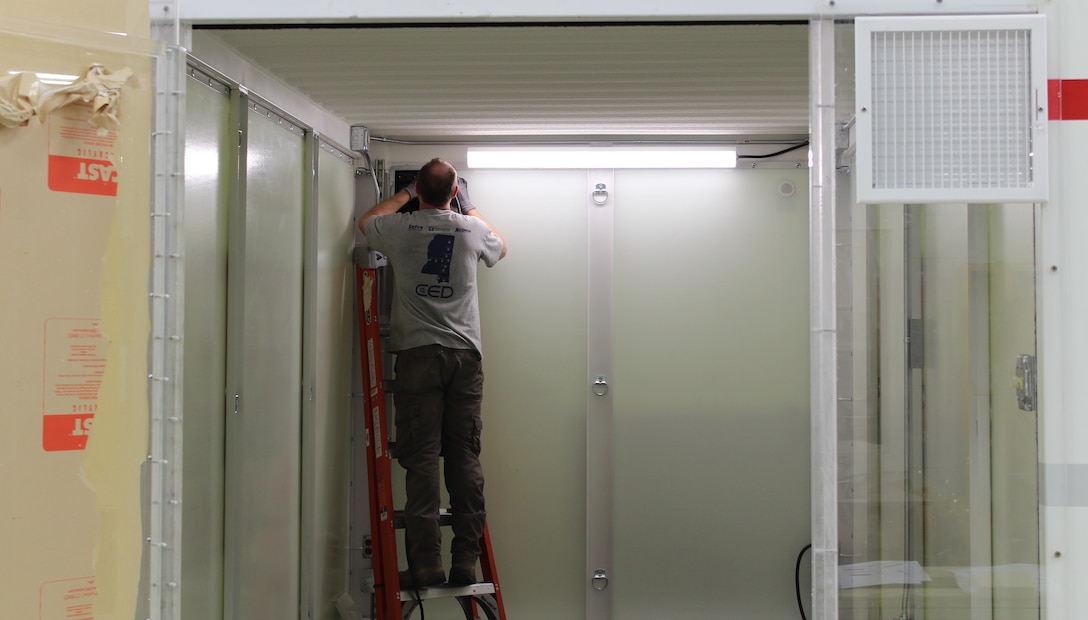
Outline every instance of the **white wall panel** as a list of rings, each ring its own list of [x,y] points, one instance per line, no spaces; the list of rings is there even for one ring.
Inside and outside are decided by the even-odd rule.
[[[1044,487],[1042,497],[1043,536],[1041,552],[1045,582],[1045,617],[1051,620],[1070,620],[1081,617],[1088,606],[1088,589],[1082,587],[1088,577],[1088,560],[1075,550],[1088,548],[1088,417],[1083,414],[1088,397],[1088,383],[1082,379],[1088,374],[1088,327],[1083,318],[1088,312],[1088,246],[1080,241],[1088,234],[1088,212],[1084,210],[1082,197],[1088,193],[1083,145],[1088,138],[1088,126],[1082,121],[1051,121],[1052,194],[1050,203],[1038,209],[1040,223],[1037,266],[1039,318],[1040,390],[1040,437]],[[1088,38],[1083,36],[1084,23],[1088,23],[1088,5],[1077,0],[1046,3],[1050,48],[1048,56],[1050,79],[1085,79],[1088,75]]]
[[[485,379],[483,453],[489,523],[506,609],[511,616],[529,620],[582,617],[584,613],[585,512],[586,318],[587,248],[585,198],[585,171],[491,171],[467,170],[473,202],[506,239],[510,253],[492,269],[480,268],[480,293]]]
[[[808,170],[640,171],[616,171],[616,225],[614,426],[615,430],[614,617],[625,619],[728,617],[763,619],[792,617],[797,612],[791,576],[797,552],[809,541],[810,463],[809,459],[808,216],[806,192],[783,198],[777,188],[788,179],[796,188],[806,187]]]

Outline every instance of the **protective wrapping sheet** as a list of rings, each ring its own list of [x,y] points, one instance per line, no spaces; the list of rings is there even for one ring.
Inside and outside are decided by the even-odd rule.
[[[148,449],[148,301],[150,170],[149,140],[155,47],[146,39],[29,20],[0,17],[0,344],[0,413],[5,423],[0,455],[0,618],[26,620],[134,618],[140,598],[143,541],[142,476]],[[127,2],[104,2],[104,15],[116,15],[124,28],[131,22]]]

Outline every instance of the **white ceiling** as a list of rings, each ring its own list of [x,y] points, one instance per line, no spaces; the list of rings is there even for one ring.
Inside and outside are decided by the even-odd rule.
[[[804,24],[776,24],[666,25],[479,26],[216,29],[210,33],[351,125],[367,125],[374,136],[413,141],[469,138],[686,139],[792,139],[808,135],[808,30]]]

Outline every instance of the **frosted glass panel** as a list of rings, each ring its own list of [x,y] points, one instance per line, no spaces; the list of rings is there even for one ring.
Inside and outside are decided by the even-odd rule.
[[[1039,577],[1039,513],[1037,411],[1026,411],[1019,406],[1013,389],[1009,388],[1008,377],[1015,372],[1015,358],[1027,354],[1035,354],[1035,310],[1033,300],[1035,284],[1034,210],[1031,205],[1016,204],[992,206],[987,220],[990,256],[989,290],[990,296],[990,384],[1000,389],[992,402],[991,443],[992,519],[993,565],[1005,574],[994,591],[994,620],[1029,620],[1038,617],[1040,608]]]
[[[586,311],[587,256],[585,171],[467,171],[473,202],[506,239],[510,254],[492,269],[480,268],[480,294],[483,334],[485,385],[483,452],[489,524],[507,612],[523,620],[547,620],[584,617],[585,507]]]
[[[806,193],[802,190],[787,198],[778,193],[781,182],[790,181],[798,190],[807,186],[807,170],[648,171],[617,171],[615,181],[615,325],[614,438],[615,444],[614,617],[626,620],[673,618],[791,618],[797,615],[792,575],[796,555],[809,540],[808,301],[808,214]]]
[[[185,620],[214,620],[222,617],[223,575],[224,402],[223,395],[226,367],[227,223],[229,182],[229,95],[223,90],[190,78],[186,89],[185,266],[185,393],[183,521],[183,588],[182,613]]]
[[[854,278],[853,304],[880,308],[870,316],[876,322],[842,340],[843,347],[852,349],[853,373],[865,385],[879,385],[879,397],[840,422],[840,432],[866,438],[868,451],[855,451],[852,461],[842,460],[843,489],[849,487],[855,520],[840,531],[844,552],[840,599],[844,620],[906,616],[940,620],[976,619],[1027,620],[1039,618],[1037,412],[1020,404],[1016,378],[1018,357],[1035,355],[1033,211],[1032,205],[945,205],[860,207],[854,213],[853,233],[866,242],[853,245],[852,269],[865,276]],[[906,572],[874,570],[876,565],[907,567]]]
[[[244,276],[242,332],[240,413],[228,415],[228,500],[233,511],[227,534],[228,554],[234,564],[228,578],[228,619],[261,618],[268,620],[293,620],[297,617],[299,596],[300,412],[303,240],[303,139],[260,114],[251,113],[249,121],[245,215]]]

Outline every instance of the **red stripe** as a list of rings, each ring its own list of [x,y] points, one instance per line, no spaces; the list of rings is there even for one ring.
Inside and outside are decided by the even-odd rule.
[[[1088,79],[1080,79],[1076,80],[1049,80],[1049,120],[1088,120]]]

